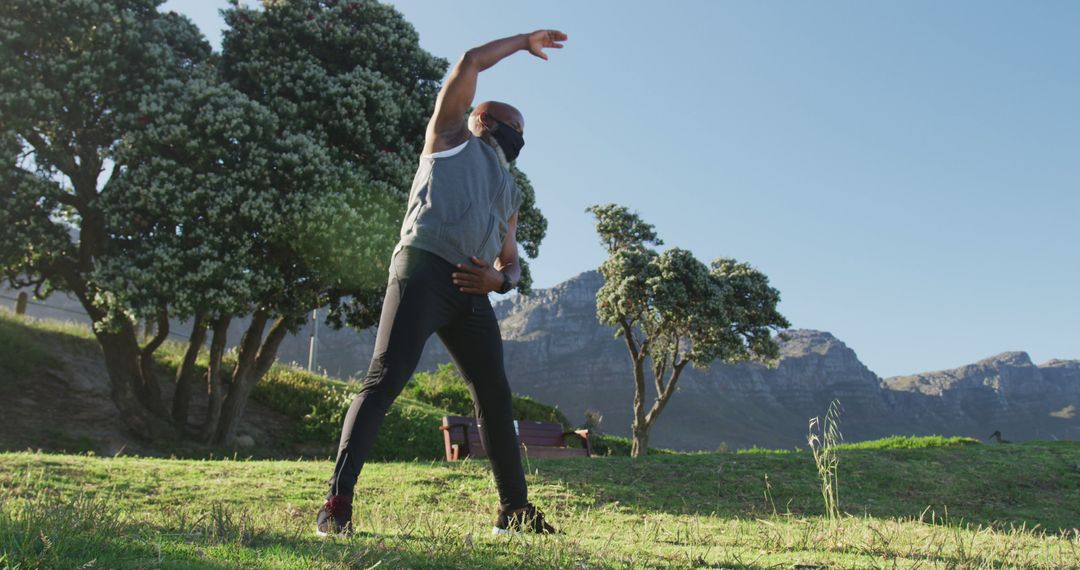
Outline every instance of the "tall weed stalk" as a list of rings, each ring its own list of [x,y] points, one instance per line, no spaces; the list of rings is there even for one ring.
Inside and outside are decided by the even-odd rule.
[[[829,406],[823,422],[818,417],[810,418],[809,423],[807,440],[813,455],[821,485],[821,492],[827,517],[833,521],[838,521],[840,517],[838,494],[838,467],[839,459],[837,447],[843,436],[838,426],[839,416],[841,407],[839,401],[834,398]]]

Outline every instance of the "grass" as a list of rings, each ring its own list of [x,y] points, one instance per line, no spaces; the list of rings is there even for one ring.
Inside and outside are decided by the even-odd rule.
[[[940,435],[928,436],[902,436],[896,435],[874,440],[850,443],[840,443],[836,449],[912,449],[934,447],[950,447],[982,444],[978,439],[960,436],[945,437]]]
[[[531,496],[566,533],[558,536],[491,537],[495,491],[486,462],[370,462],[361,476],[354,519],[362,532],[351,539],[319,540],[311,534],[312,520],[332,465],[327,461],[180,460],[17,453],[0,454],[0,568],[60,567],[155,568],[435,568],[458,567],[511,568],[771,567],[798,564],[837,567],[968,567],[1074,568],[1080,557],[1080,444],[1073,442],[1035,442],[1010,445],[840,450],[844,467],[844,515],[834,524],[824,518],[814,463],[808,453],[768,454],[710,453],[527,461]],[[768,475],[772,505],[763,494]]]
[[[25,327],[14,317],[5,311],[0,313],[0,371],[8,375],[17,375],[26,374],[36,367],[51,364],[53,360],[50,354],[37,342],[25,334]]]
[[[486,462],[401,461],[368,463],[360,480],[354,519],[362,532],[351,539],[320,540],[310,528],[332,465],[329,461],[170,459],[0,452],[0,568],[575,568],[838,568],[1080,568],[1080,442],[1034,442],[989,447],[968,438],[894,436],[875,441],[829,445],[843,465],[834,484],[843,487],[838,515],[829,520],[813,455],[803,450],[744,449],[734,453],[674,453],[663,449],[638,460],[616,456],[629,450],[629,438],[598,436],[595,443],[603,458],[525,461],[532,498],[566,534],[552,537],[490,537],[496,493]],[[253,397],[296,421],[295,438],[314,443],[335,434],[352,386],[284,366],[275,366]],[[8,375],[51,364],[57,350],[99,353],[90,331],[83,325],[15,318],[0,311],[0,361]],[[442,452],[434,426],[443,409],[404,397],[388,418],[389,450],[407,450],[409,458]],[[56,431],[40,437],[68,450],[93,449],[93,441]],[[168,370],[179,361],[184,345],[168,341],[159,353],[159,364]]]

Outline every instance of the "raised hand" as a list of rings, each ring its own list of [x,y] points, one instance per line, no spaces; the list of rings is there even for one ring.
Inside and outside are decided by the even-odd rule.
[[[543,48],[563,48],[562,42],[569,38],[565,33],[555,30],[539,30],[529,34],[527,38],[528,44],[528,51],[535,56],[548,61],[548,56],[543,52]]]

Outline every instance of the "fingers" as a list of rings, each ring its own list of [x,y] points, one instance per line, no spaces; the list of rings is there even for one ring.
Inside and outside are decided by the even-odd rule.
[[[460,291],[466,293],[479,293],[484,294],[488,292],[487,289],[483,289],[483,279],[476,276],[470,276],[456,277],[461,274],[454,274],[455,276],[453,282]]]
[[[530,35],[530,53],[546,61],[550,58],[543,52],[543,48],[551,48],[560,49],[564,47],[561,42],[568,40],[567,34],[557,30],[539,30]]]
[[[472,272],[464,273],[454,272],[452,275],[452,282],[456,285],[470,285],[483,283],[484,279],[484,275],[477,272]]]
[[[485,294],[489,292],[490,288],[485,286],[486,278],[486,272],[491,270],[490,264],[477,257],[472,256],[470,261],[478,267],[469,267],[463,264],[456,264],[456,268],[460,270],[451,273],[452,281],[461,292],[475,294]]]
[[[483,272],[481,268],[470,267],[460,264],[459,263],[456,267],[461,271],[467,274],[479,275]],[[454,274],[457,275],[457,273]]]

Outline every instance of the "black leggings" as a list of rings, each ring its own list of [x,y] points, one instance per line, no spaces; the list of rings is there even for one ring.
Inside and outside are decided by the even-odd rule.
[[[390,276],[378,328],[373,358],[360,392],[353,400],[345,418],[334,472],[330,482],[330,494],[352,496],[362,466],[372,449],[384,416],[415,370],[425,344],[432,333],[437,333],[463,376],[472,396],[482,442],[490,460],[502,508],[521,508],[527,504],[527,491],[511,409],[511,393],[504,368],[501,333],[493,309],[486,295],[462,293],[452,282],[453,265],[435,254],[414,247],[405,247],[395,255],[390,268]]]

